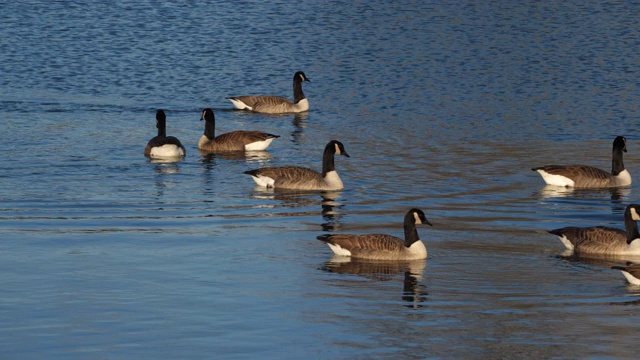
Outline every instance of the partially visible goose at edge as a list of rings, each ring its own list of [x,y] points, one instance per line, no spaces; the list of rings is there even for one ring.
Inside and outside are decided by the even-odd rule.
[[[156,115],[156,126],[159,133],[148,142],[144,150],[144,155],[153,158],[176,158],[185,156],[185,148],[177,138],[173,136],[166,136],[166,116],[163,110],[157,110]]]
[[[250,175],[259,186],[270,188],[306,190],[340,190],[344,188],[344,185],[335,169],[334,160],[334,155],[341,155],[350,157],[345,150],[343,143],[332,139],[325,147],[323,155],[322,168],[322,173],[318,172],[314,170],[298,166],[265,167],[258,169],[246,171],[243,173]]]
[[[297,71],[293,77],[293,101],[284,97],[267,95],[255,96],[239,96],[229,97],[226,99],[230,100],[237,109],[244,109],[260,113],[274,114],[303,112],[309,110],[309,103],[302,90],[302,81],[310,81],[302,71]]]
[[[278,135],[271,134],[258,131],[250,131],[240,130],[222,134],[216,137],[215,134],[215,117],[212,109],[208,108],[204,109],[200,120],[205,120],[205,126],[204,133],[199,140],[198,147],[201,151],[216,152],[258,151],[265,150]]]
[[[620,270],[630,284],[640,286],[640,264],[629,263],[625,266],[613,266],[612,269]]]
[[[598,188],[628,186],[633,182],[629,173],[625,168],[623,162],[623,152],[627,152],[626,145],[626,139],[622,136],[617,136],[613,142],[612,167],[611,174],[605,171],[594,167],[582,165],[551,165],[533,168],[531,169],[540,173],[546,183],[550,185],[583,188]]]
[[[605,226],[587,227],[567,227],[551,230],[548,232],[558,236],[567,249],[572,251],[578,255],[612,255],[616,256],[625,255],[636,256],[640,255],[640,235],[636,221],[640,220],[640,205],[636,204],[630,204],[625,208],[624,216],[625,230]]]
[[[423,212],[420,209],[414,208],[408,211],[404,219],[404,230],[405,236],[404,240],[394,236],[383,234],[369,234],[361,235],[339,234],[329,234],[318,236],[317,239],[326,243],[336,255],[375,260],[418,260],[427,258],[427,250],[425,245],[419,238],[415,224],[423,224],[432,225],[426,218]]]

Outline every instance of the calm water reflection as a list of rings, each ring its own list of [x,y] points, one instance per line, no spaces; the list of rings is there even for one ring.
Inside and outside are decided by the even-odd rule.
[[[0,110],[3,133],[0,185],[0,272],[5,280],[0,301],[0,358],[202,358],[214,353],[229,358],[562,358],[636,358],[639,295],[611,265],[621,262],[561,257],[563,245],[545,230],[566,226],[621,225],[626,204],[638,201],[636,186],[609,190],[549,189],[530,168],[538,164],[579,162],[607,168],[611,138],[622,134],[629,140],[625,162],[633,178],[639,175],[637,62],[640,22],[637,5],[629,3],[403,3],[264,2],[240,10],[238,3],[93,2],[89,4],[35,1],[3,3],[0,25]],[[429,262],[381,264],[331,259],[331,251],[314,237],[325,232],[402,234],[402,215],[411,207],[422,208],[435,227],[419,231],[429,251]],[[243,171],[262,166],[294,164],[319,169],[322,149],[330,139],[341,139],[352,158],[337,165],[346,188],[338,193],[295,193],[263,191]],[[235,155],[202,154],[196,149],[203,125],[196,120],[207,106],[220,114],[217,132],[252,128],[282,136],[265,152]],[[312,109],[306,114],[273,116],[233,110],[225,97],[237,93],[270,93],[291,88],[289,74],[300,69],[314,81],[304,88]],[[167,109],[172,133],[187,146],[187,156],[180,162],[150,162],[141,152],[154,131],[148,127],[156,108]]]
[[[416,309],[422,307],[422,303],[427,302],[427,295],[426,286],[421,283],[426,266],[426,260],[387,262],[389,261],[377,261],[358,259],[353,259],[346,257],[334,256],[320,268],[330,273],[357,275],[375,281],[397,281],[399,289],[402,282],[402,294],[401,299],[409,303],[405,306]]]

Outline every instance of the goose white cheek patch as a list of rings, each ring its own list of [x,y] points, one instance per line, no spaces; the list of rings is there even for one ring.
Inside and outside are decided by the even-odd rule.
[[[418,214],[414,212],[413,215],[414,215],[415,223],[416,224],[422,224],[422,222]]]

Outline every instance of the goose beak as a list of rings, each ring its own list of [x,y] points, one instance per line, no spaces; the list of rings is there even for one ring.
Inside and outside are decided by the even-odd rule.
[[[346,151],[345,152],[341,152],[341,155],[345,155],[344,156],[349,158],[350,156]]]
[[[423,224],[426,224],[430,226],[434,226],[433,225],[430,221],[425,218],[423,222]]]

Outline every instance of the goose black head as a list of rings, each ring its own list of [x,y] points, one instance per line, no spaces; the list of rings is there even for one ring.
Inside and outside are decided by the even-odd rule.
[[[300,71],[299,71],[294,74],[294,82],[296,81],[300,82],[305,81],[310,82],[310,81],[306,76],[304,72]]]
[[[346,151],[343,144],[339,141],[335,140],[333,140],[329,142],[325,148],[325,151],[329,151],[334,153],[336,155],[342,155],[348,157],[350,157],[348,153]]]
[[[626,216],[628,212],[628,215],[632,220],[636,221],[640,221],[640,205],[638,204],[629,204],[625,210],[625,214]]]
[[[165,113],[162,109],[158,109],[156,113],[156,127],[159,128],[160,128],[160,126],[166,123],[166,117]]]
[[[626,138],[622,136],[617,136],[619,137],[616,137],[613,143],[613,146],[614,150],[617,149],[619,149],[625,152],[627,152],[626,143]]]
[[[413,219],[414,223],[417,224],[426,224],[432,226],[434,226],[427,219],[423,211],[419,209],[415,208],[411,208],[413,209],[409,210],[405,218],[406,219]]]
[[[207,120],[205,121],[215,120],[215,117],[212,109],[211,108],[207,108],[203,110],[202,115],[200,120]]]

